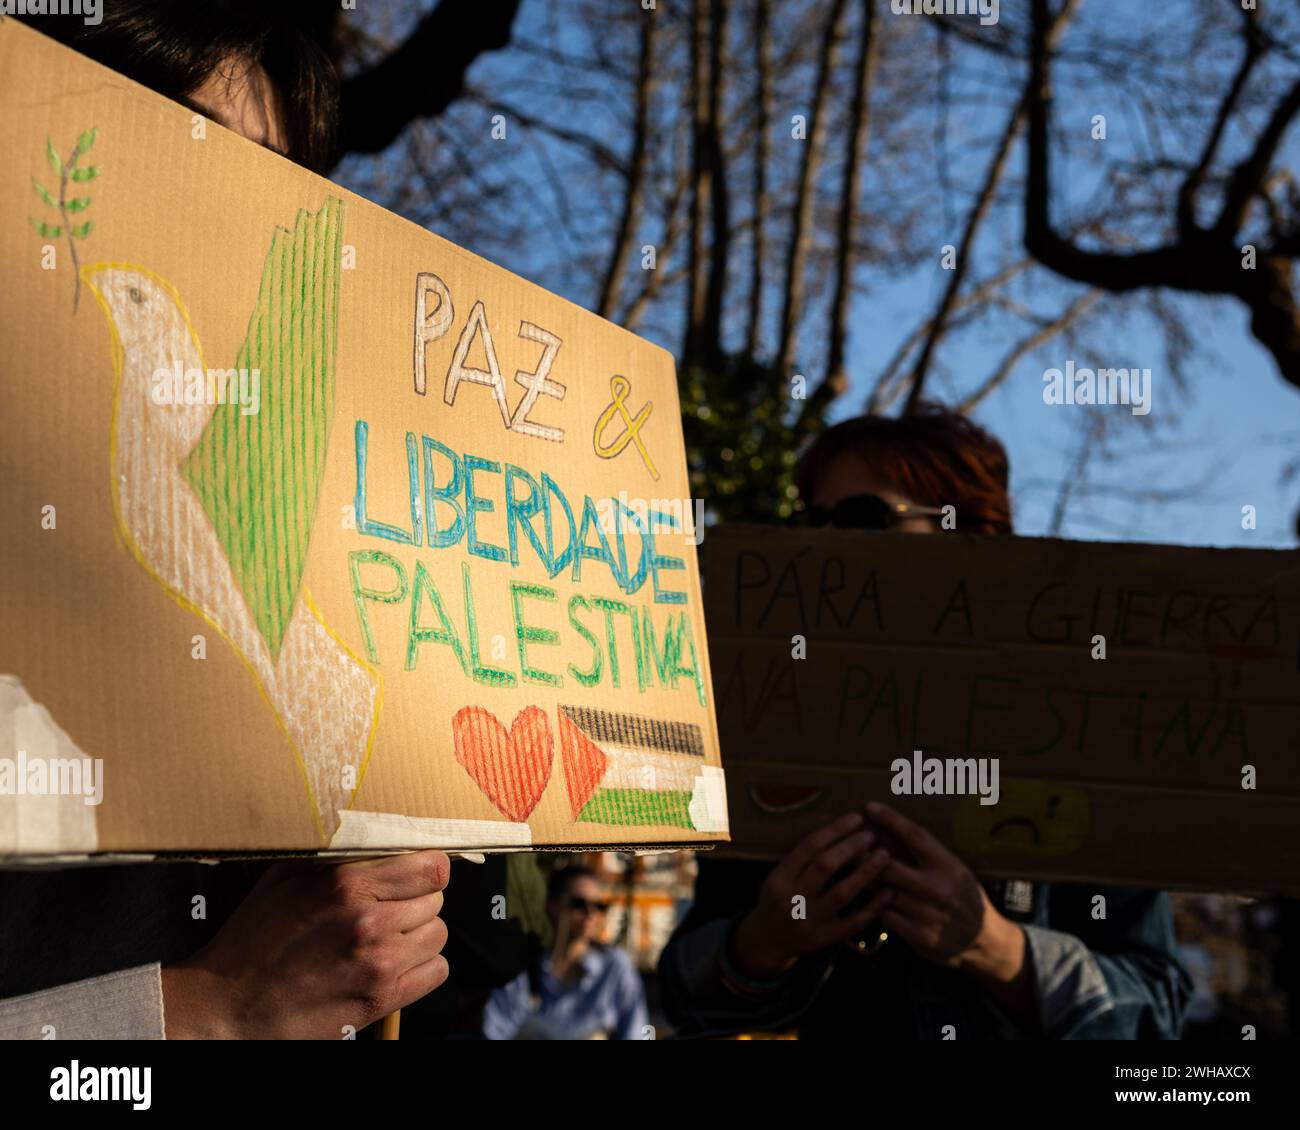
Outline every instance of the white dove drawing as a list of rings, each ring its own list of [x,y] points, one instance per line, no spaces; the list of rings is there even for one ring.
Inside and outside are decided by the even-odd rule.
[[[382,692],[377,673],[347,647],[322,620],[304,588],[298,593],[275,654],[258,622],[201,498],[181,469],[212,420],[215,404],[156,404],[151,395],[157,370],[207,371],[198,337],[175,288],[154,273],[136,264],[108,263],[86,266],[81,274],[109,318],[116,384],[111,443],[112,493],[118,530],[135,558],[177,601],[213,625],[243,659],[273,711],[300,763],[321,840],[327,844],[358,785],[369,753]]]

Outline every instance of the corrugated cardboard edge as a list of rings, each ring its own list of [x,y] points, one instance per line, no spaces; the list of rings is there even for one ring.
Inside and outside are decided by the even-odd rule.
[[[0,870],[55,870],[78,867],[151,863],[196,863],[212,865],[243,860],[273,861],[295,859],[328,862],[354,861],[405,853],[419,848],[254,853],[238,852],[211,854],[171,853],[159,855],[151,854],[112,853],[48,855],[0,855]],[[670,854],[682,851],[698,852],[715,850],[716,842],[703,843],[687,842],[654,846],[606,844],[582,845],[555,844],[532,847],[496,848],[476,850],[442,846],[437,848],[451,857],[473,863],[483,863],[488,855],[536,851],[567,855],[603,851],[640,856]]]

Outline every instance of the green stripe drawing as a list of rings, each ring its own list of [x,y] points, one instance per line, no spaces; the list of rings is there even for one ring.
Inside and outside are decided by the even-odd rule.
[[[689,812],[691,794],[679,791],[655,791],[640,789],[603,789],[597,788],[578,816],[578,821],[615,825],[647,825],[670,826],[694,829]]]
[[[323,476],[333,408],[344,202],[331,196],[316,213],[298,212],[293,230],[277,228],[266,256],[258,299],[234,368],[260,371],[260,404],[250,413],[237,401],[217,405],[205,430],[181,466],[218,535],[237,582],[274,660],[278,656],[301,584]]]

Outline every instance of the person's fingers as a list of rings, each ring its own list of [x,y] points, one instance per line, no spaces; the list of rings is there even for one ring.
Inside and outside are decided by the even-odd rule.
[[[926,874],[894,858],[882,874],[883,881],[897,888],[923,896],[929,893],[932,888],[932,882]]]
[[[887,908],[895,894],[891,889],[886,888],[875,893],[863,909],[849,917],[833,919],[833,925],[821,931],[817,940],[819,949],[827,948],[848,940],[859,934]]]
[[[400,936],[396,948],[397,957],[396,962],[399,975],[423,964],[440,954],[446,943],[448,934],[447,927],[441,919],[436,919]]]
[[[942,910],[924,898],[900,891],[893,902],[893,908],[917,924],[924,924],[941,925],[944,918]]]
[[[932,834],[894,809],[879,802],[872,802],[867,805],[867,814],[870,819],[895,836],[911,851],[918,862],[948,857],[949,853]]]
[[[861,827],[865,820],[861,812],[851,812],[809,834],[784,857],[778,868],[787,871],[791,877],[798,877],[812,860],[833,844]]]
[[[880,923],[888,931],[918,949],[927,950],[931,948],[931,932],[929,928],[913,921],[892,907],[881,913]]]
[[[831,909],[837,912],[850,904],[869,886],[877,879],[888,865],[890,860],[888,852],[884,848],[878,849],[867,856],[846,876],[826,893],[826,900]]]
[[[878,919],[891,905],[898,893],[891,888],[885,887],[878,891],[861,911],[854,915],[850,920],[853,926],[853,933],[858,933],[870,923]]]
[[[339,870],[346,873],[345,881],[354,880],[365,885],[376,900],[385,901],[417,898],[432,892],[444,890],[449,882],[450,860],[444,852],[433,850],[427,850],[339,865]]]
[[[393,903],[395,912],[394,921],[395,929],[399,932],[406,933],[426,924],[438,917],[444,904],[444,895],[440,890],[420,897]]]
[[[427,961],[408,970],[398,978],[396,993],[397,1001],[393,1008],[402,1008],[418,1000],[444,983],[449,975],[449,968],[446,958],[440,954]]]
[[[863,830],[848,836],[829,847],[814,858],[794,880],[795,886],[808,888],[802,892],[809,896],[820,895],[842,869],[870,850],[875,841],[874,833]]]

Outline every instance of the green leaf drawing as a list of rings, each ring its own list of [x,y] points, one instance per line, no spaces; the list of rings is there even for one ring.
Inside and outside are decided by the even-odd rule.
[[[91,220],[74,225],[69,217],[83,212],[91,206],[91,196],[68,197],[69,183],[86,183],[97,179],[100,170],[96,166],[76,167],[78,160],[93,147],[97,134],[97,127],[80,133],[66,163],[60,156],[51,137],[47,135],[46,157],[58,180],[58,197],[36,179],[32,178],[33,189],[42,202],[56,210],[63,224],[52,224],[29,217],[29,221],[41,237],[47,240],[58,239],[66,234],[74,276],[74,293],[73,310],[74,316],[78,309],[81,288],[76,241],[85,239],[93,232],[94,224]]]

